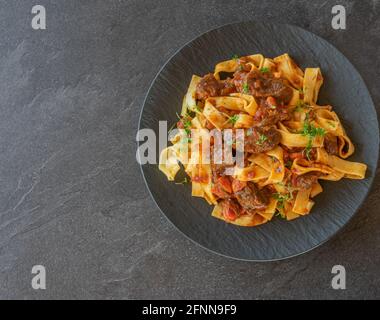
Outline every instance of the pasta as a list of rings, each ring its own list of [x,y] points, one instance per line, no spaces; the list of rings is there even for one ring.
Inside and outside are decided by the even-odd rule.
[[[214,72],[201,77],[194,74],[184,98],[177,126],[178,131],[172,140],[172,145],[161,151],[159,168],[170,180],[174,180],[182,165],[191,183],[193,196],[203,198],[213,207],[212,216],[239,226],[255,226],[268,222],[276,216],[290,220],[309,214],[314,204],[314,198],[323,191],[321,180],[337,181],[344,178],[364,180],[367,168],[365,164],[346,160],[355,152],[354,145],[346,133],[339,118],[330,105],[322,106],[317,104],[319,91],[323,83],[323,77],[320,68],[307,68],[303,71],[287,53],[271,59],[258,54],[234,58],[216,64]]]

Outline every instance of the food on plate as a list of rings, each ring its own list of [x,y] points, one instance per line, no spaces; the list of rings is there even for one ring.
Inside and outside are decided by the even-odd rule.
[[[364,179],[367,167],[365,164],[346,160],[354,153],[354,145],[346,133],[338,116],[330,105],[317,105],[317,99],[323,80],[320,68],[313,67],[302,70],[287,53],[271,59],[259,54],[240,57],[235,56],[231,59],[217,64],[213,72],[200,77],[194,74],[184,98],[181,112],[177,125],[177,132],[171,138],[172,145],[161,151],[159,168],[170,180],[174,180],[182,164],[192,186],[192,195],[203,198],[214,207],[212,215],[229,223],[244,226],[255,226],[268,222],[275,216],[290,220],[309,214],[314,204],[314,198],[323,191],[320,180],[338,181],[343,178],[356,179]],[[237,165],[238,154],[242,155],[242,162]],[[227,148],[231,149],[232,158],[227,156]]]

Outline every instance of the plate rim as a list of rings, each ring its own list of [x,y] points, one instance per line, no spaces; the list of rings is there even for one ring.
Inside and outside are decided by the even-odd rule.
[[[360,210],[367,199],[369,194],[372,190],[374,182],[377,176],[376,172],[378,167],[380,146],[380,140],[379,138],[378,150],[372,176],[362,201],[345,223],[336,231],[322,241],[306,250],[291,255],[287,255],[279,258],[267,259],[250,259],[231,256],[211,249],[193,239],[184,232],[176,225],[169,218],[160,207],[153,195],[145,176],[143,166],[140,161],[139,163],[140,171],[145,185],[152,200],[161,213],[174,228],[187,239],[198,246],[215,255],[221,256],[232,260],[239,261],[257,263],[267,263],[286,260],[300,256],[320,247],[337,236],[346,229],[349,223]],[[152,89],[158,77],[172,59],[187,46],[197,39],[216,30],[227,27],[247,23],[261,23],[279,26],[285,26],[298,29],[303,32],[309,33],[332,47],[343,56],[356,72],[359,78],[364,84],[376,115],[376,120],[378,132],[377,136],[379,136],[379,116],[367,85],[359,71],[357,69],[345,55],[334,45],[322,37],[314,33],[299,26],[289,23],[269,22],[258,19],[254,20],[245,20],[224,24],[211,28],[206,31],[201,33],[187,41],[172,53],[159,69],[151,81],[144,97],[138,120],[138,127],[137,132],[142,129],[141,124],[142,119],[147,100]],[[136,156],[138,153],[138,149],[141,143],[136,139]],[[144,164],[148,166],[152,164]]]

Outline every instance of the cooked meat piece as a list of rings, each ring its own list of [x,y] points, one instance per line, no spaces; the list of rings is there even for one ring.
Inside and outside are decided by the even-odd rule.
[[[272,96],[284,104],[288,104],[291,99],[293,94],[293,90],[285,84],[282,79],[262,79],[260,83],[262,86],[255,86],[254,82],[253,84],[248,83],[251,91],[254,96],[259,97],[265,97]]]
[[[244,210],[248,211],[256,209],[263,209],[267,206],[268,202],[268,200],[266,196],[256,187],[254,183],[248,181],[247,186],[246,186],[238,192],[234,192],[237,200]]]
[[[245,92],[245,88],[247,81],[247,79],[249,72],[248,72],[244,70],[239,70],[234,73],[233,81],[237,91],[239,92],[248,93],[246,92]]]
[[[211,192],[219,198],[222,199],[228,199],[232,197],[232,194],[225,191],[220,183],[214,183],[211,189]]]
[[[225,172],[227,168],[231,168],[235,165],[231,164],[227,164],[223,163],[223,162],[219,164],[214,162],[213,148],[211,148],[210,151],[211,154],[210,155],[211,157],[210,162],[212,174],[213,182],[216,183],[216,180],[220,177],[225,175],[227,173]]]
[[[233,193],[239,192],[240,191],[245,187],[247,186],[247,182],[238,180],[239,179],[233,179],[232,182],[232,189]]]
[[[228,78],[225,80],[221,81],[220,86],[220,95],[223,96],[228,95],[232,93],[237,92],[233,80],[229,78]]]
[[[250,61],[248,57],[240,57],[238,60],[238,66],[237,70],[242,71],[250,72],[249,71],[251,70],[251,65],[247,63],[252,63],[252,61]]]
[[[196,98],[202,100],[204,100],[210,97],[212,97],[220,95],[221,85],[218,81],[214,76],[212,73],[206,75],[201,79],[196,88]]]
[[[330,134],[327,134],[324,139],[324,147],[328,154],[337,155],[338,153],[338,144],[337,137]]]
[[[223,216],[226,220],[233,221],[237,219],[240,214],[241,210],[241,208],[237,202],[233,199],[227,199],[221,201],[220,204],[222,207],[222,212]]]
[[[204,76],[198,84],[196,90],[196,98],[200,100],[205,100],[210,97],[229,95],[230,93],[237,92],[233,80],[229,78],[225,80],[218,81],[214,76],[214,75],[210,73]]]
[[[284,163],[291,161],[291,162],[297,159],[303,159],[313,161],[315,161],[317,156],[317,150],[316,148],[312,148],[309,153],[309,157],[308,159],[305,150],[305,148],[301,147],[297,147],[291,148],[289,149],[284,146],[282,146],[284,150],[283,155]]]
[[[293,187],[303,189],[308,189],[312,187],[317,181],[320,174],[316,172],[311,172],[301,175],[297,175],[293,174],[291,178],[291,182]]]
[[[271,108],[265,100],[259,100],[259,106],[255,114],[254,118],[257,125],[262,126],[275,125],[277,122],[287,120],[289,117],[288,111],[286,107],[280,106],[275,107],[277,108]]]
[[[213,194],[214,194],[220,198],[224,199],[231,198],[232,196],[232,189],[230,177],[226,176],[221,176],[219,177],[213,177],[213,185],[211,190]]]
[[[248,92],[257,98],[265,98],[269,96],[275,97],[279,102],[284,104],[288,104],[291,99],[293,94],[293,90],[288,86],[286,84],[284,80],[276,78],[274,78],[269,74],[264,74],[255,70],[253,71],[247,72],[243,70],[240,70],[234,73],[234,83],[236,87],[239,92],[246,92],[248,88]]]
[[[281,137],[280,133],[277,131],[275,127],[254,127],[247,129],[246,134],[244,141],[244,151],[252,153],[260,153],[268,151],[272,149],[280,143]]]

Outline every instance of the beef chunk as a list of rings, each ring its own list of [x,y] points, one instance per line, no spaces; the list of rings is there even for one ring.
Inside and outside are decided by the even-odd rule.
[[[316,172],[311,172],[301,175],[297,175],[293,174],[291,180],[292,186],[296,188],[304,189],[308,189],[312,187],[317,181],[320,174]]]
[[[247,186],[247,182],[238,180],[239,179],[233,179],[232,182],[232,189],[233,193],[239,192],[240,191]]]
[[[217,179],[222,176],[226,176],[226,169],[234,167],[234,163],[227,163],[224,158],[223,154],[221,150],[219,150],[219,154],[221,157],[218,162],[223,162],[221,163],[216,163],[218,159],[215,159],[214,149],[213,145],[210,149],[210,162],[212,174],[213,183],[216,183]]]
[[[201,79],[196,88],[196,98],[200,100],[205,100],[210,97],[229,95],[230,93],[237,92],[233,80],[229,78],[219,81],[214,77],[212,73],[206,75]]]
[[[221,200],[220,204],[222,207],[222,211],[223,217],[227,220],[232,221],[236,220],[239,216],[241,212],[241,208],[237,202],[233,199],[232,199]]]
[[[337,155],[338,153],[338,144],[337,137],[330,134],[327,134],[324,139],[324,147],[328,154]]]
[[[266,101],[267,100],[260,99],[259,102],[259,106],[256,112],[254,117],[255,121],[258,126],[264,126],[275,125],[277,122],[286,120],[290,117],[289,116],[287,108],[282,106],[278,106],[275,108],[270,107]]]
[[[225,79],[227,80],[222,80],[220,83],[220,95],[223,96],[228,95],[232,93],[237,92],[234,84],[233,80],[229,78]]]
[[[247,129],[246,134],[244,141],[244,151],[252,153],[260,153],[268,151],[272,149],[280,143],[281,137],[280,133],[275,129],[277,128],[270,126],[272,127],[254,127]]]
[[[218,177],[213,177],[213,185],[211,190],[213,194],[222,199],[227,199],[232,197],[232,192],[231,181],[229,177],[227,176],[222,176]]]
[[[256,187],[254,183],[250,182],[248,182],[246,186],[242,189],[239,191],[235,192],[235,196],[238,202],[242,207],[243,209],[247,211],[251,211],[256,209],[261,210],[259,209],[263,209],[267,206],[268,202],[268,198]]]
[[[274,78],[269,74],[264,74],[256,70],[248,72],[240,70],[234,73],[234,82],[236,89],[240,92],[246,92],[248,88],[248,93],[252,94],[256,98],[265,98],[271,96],[276,98],[279,102],[284,104],[288,104],[292,97],[293,91],[282,79]]]
[[[196,97],[197,99],[204,100],[210,97],[214,97],[219,95],[220,94],[221,86],[217,79],[216,79],[212,73],[206,75],[201,79],[196,88]]]

